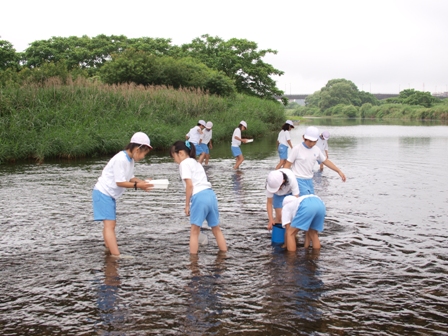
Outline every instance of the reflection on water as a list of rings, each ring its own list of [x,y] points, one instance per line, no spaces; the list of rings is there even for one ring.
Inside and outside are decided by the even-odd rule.
[[[219,330],[219,326],[221,325],[220,318],[223,312],[223,306],[221,303],[222,287],[221,278],[222,274],[225,270],[225,262],[226,254],[223,252],[218,252],[212,268],[208,269],[204,269],[200,264],[198,255],[190,255],[190,263],[189,267],[191,271],[191,280],[187,285],[185,290],[190,296],[187,300],[188,304],[187,313],[185,317],[185,326],[184,333],[190,335],[201,335],[204,331]]]
[[[327,123],[318,127],[330,131],[329,156],[348,176],[344,184],[337,174],[327,168],[314,174],[315,191],[326,204],[327,213],[324,232],[319,236],[323,247],[319,253],[300,249],[295,253],[287,253],[278,246],[272,246],[265,211],[265,178],[278,162],[275,146],[276,135],[257,140],[242,149],[246,159],[240,171],[232,171],[234,160],[227,145],[216,145],[206,172],[218,197],[221,226],[230,250],[224,254],[219,254],[214,238],[200,247],[199,256],[189,258],[189,218],[183,215],[184,191],[178,175],[178,168],[166,154],[151,154],[147,160],[136,165],[136,176],[170,179],[169,189],[147,193],[128,190],[117,203],[117,234],[121,252],[135,258],[115,260],[104,256],[101,224],[92,222],[91,189],[108,159],[0,166],[0,270],[0,335],[167,335],[440,335],[447,334],[448,291],[446,285],[448,270],[448,187],[447,126],[347,125]],[[299,144],[306,125],[299,125],[291,134],[293,144]],[[265,147],[257,151],[257,141]]]
[[[119,300],[119,286],[122,284],[118,272],[118,260],[110,255],[105,257],[104,273],[102,277],[104,279],[99,279],[96,284],[97,288],[97,302],[99,313],[99,319],[94,327],[100,335],[99,329],[104,332],[109,332],[114,330],[120,326],[124,321],[124,316],[121,310]]]

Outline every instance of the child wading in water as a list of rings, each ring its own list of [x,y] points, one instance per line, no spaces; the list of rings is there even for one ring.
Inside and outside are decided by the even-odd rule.
[[[188,141],[177,141],[171,146],[170,155],[179,166],[179,170],[182,181],[185,188],[186,197],[185,202],[185,215],[190,216],[190,222],[191,226],[190,235],[190,254],[198,254],[199,243],[198,240],[202,223],[207,219],[208,226],[212,228],[218,247],[222,251],[227,251],[226,242],[223,234],[219,226],[219,215],[217,199],[211,185],[208,181],[203,167],[196,159],[195,146]]]
[[[289,132],[294,126],[293,122],[291,120],[287,120],[283,126],[282,125],[282,130],[279,132],[277,140],[277,146],[280,159],[280,161],[277,165],[275,169],[279,169],[283,167],[286,162],[288,155],[288,147],[293,148],[291,141],[290,133]]]
[[[145,158],[152,148],[150,145],[150,139],[145,133],[137,132],[132,137],[129,143],[124,150],[116,154],[108,163],[103,170],[95,186],[92,194],[94,221],[103,221],[104,225],[103,232],[104,242],[106,247],[112,255],[118,257],[120,254],[118,247],[115,233],[116,219],[116,201],[124,192],[128,188],[140,189],[148,191],[154,186],[143,180],[134,177],[134,163],[139,161]]]
[[[241,132],[247,129],[247,124],[245,121],[241,121],[239,125],[234,131],[232,136],[231,149],[233,155],[236,159],[236,163],[233,167],[234,170],[238,169],[241,164],[244,160],[244,158],[242,152],[240,148],[241,143],[246,143],[248,139],[242,139],[241,136]]]

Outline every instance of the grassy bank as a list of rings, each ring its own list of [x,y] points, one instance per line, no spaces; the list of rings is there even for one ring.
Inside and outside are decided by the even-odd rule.
[[[230,98],[211,96],[197,90],[176,90],[164,87],[146,87],[131,85],[110,86],[81,79],[74,81],[69,80],[65,85],[56,79],[49,80],[43,85],[28,85],[18,88],[3,88],[0,92],[0,162],[30,159],[41,161],[47,158],[67,158],[90,157],[114,153],[125,146],[134,132],[143,131],[150,136],[152,145],[157,149],[167,148],[176,140],[185,138],[185,134],[195,125],[199,119],[210,120],[214,123],[213,133],[215,142],[224,141],[230,142],[231,135],[240,120],[246,120],[249,126],[246,136],[260,136],[270,131],[279,129],[284,121],[284,110],[279,103],[241,95]]]

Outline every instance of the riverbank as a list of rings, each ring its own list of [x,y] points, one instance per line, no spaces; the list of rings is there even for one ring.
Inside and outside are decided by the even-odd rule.
[[[183,89],[177,90],[165,87],[146,87],[127,84],[110,86],[80,78],[63,84],[54,78],[43,85],[28,85],[18,88],[5,88],[0,91],[0,114],[1,118],[0,131],[0,163],[20,160],[33,159],[41,162],[47,158],[68,158],[93,157],[115,153],[126,145],[134,132],[142,131],[148,134],[155,149],[163,149],[169,147],[174,141],[185,138],[185,134],[201,119],[213,121],[213,138],[215,142],[230,141],[231,135],[242,119],[248,123],[247,137],[262,136],[268,132],[279,129],[285,120],[284,109],[280,103],[242,95],[226,98],[210,95],[196,89]]]

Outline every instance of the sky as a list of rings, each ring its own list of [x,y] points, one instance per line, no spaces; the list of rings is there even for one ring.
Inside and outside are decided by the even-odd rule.
[[[278,88],[288,94],[310,94],[321,89],[331,79],[342,78],[353,81],[360,90],[372,93],[397,93],[405,89],[412,89],[434,93],[448,91],[448,0],[311,0],[233,0],[221,1],[199,0],[162,0],[93,1],[79,0],[75,2],[46,0],[22,0],[18,2],[1,1],[0,39],[9,41],[17,51],[24,51],[30,43],[39,40],[47,40],[54,36],[66,37],[71,36],[124,35],[130,38],[146,37],[157,38],[170,38],[173,45],[180,45],[206,34],[227,40],[233,38],[245,39],[258,43],[258,49],[274,49],[278,54],[269,54],[262,59],[285,73],[281,76],[273,76]]]

